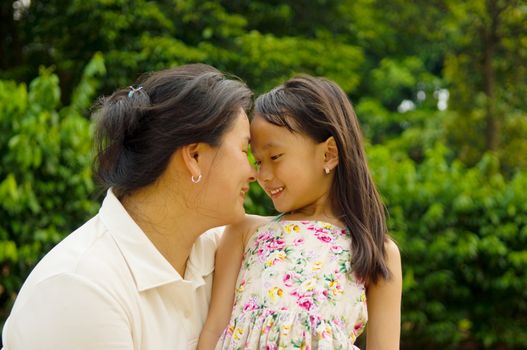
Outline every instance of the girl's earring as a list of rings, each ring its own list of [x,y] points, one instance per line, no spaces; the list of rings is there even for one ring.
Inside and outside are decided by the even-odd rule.
[[[325,173],[326,175],[330,173],[330,169],[328,168],[324,168]]]
[[[199,183],[200,182],[202,178],[202,174],[201,174],[196,178],[193,176],[191,176],[191,181],[196,184],[197,183]]]

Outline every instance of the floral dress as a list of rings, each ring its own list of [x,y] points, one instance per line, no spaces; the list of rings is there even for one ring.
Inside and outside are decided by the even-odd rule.
[[[278,219],[262,226],[251,237],[245,250],[241,269],[237,280],[233,310],[230,322],[217,344],[216,349],[357,349],[353,344],[364,329],[367,319],[366,297],[364,284],[350,270],[350,255],[351,238],[348,231],[328,223],[317,221],[282,221]]]

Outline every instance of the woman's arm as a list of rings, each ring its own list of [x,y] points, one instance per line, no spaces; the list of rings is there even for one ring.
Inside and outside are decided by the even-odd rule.
[[[402,274],[400,253],[397,246],[392,240],[388,240],[385,245],[386,253],[386,261],[391,274],[388,280],[381,279],[375,284],[370,285],[367,289],[368,319],[366,339],[366,350],[382,350],[399,349],[400,335],[401,302],[402,286]]]
[[[241,265],[244,248],[244,237],[247,233],[250,218],[248,216],[247,219],[239,224],[227,226],[220,241],[216,254],[214,275],[212,291],[211,301],[207,318],[199,339],[197,350],[206,350],[213,349],[222,333],[229,321],[231,315],[234,298],[234,291],[237,278]]]

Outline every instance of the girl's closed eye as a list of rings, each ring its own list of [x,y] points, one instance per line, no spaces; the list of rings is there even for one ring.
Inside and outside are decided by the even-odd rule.
[[[276,160],[280,158],[283,154],[282,152],[281,154],[277,154],[270,157],[272,161],[273,160]]]

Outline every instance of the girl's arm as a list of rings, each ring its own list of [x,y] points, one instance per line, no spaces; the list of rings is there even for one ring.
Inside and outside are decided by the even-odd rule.
[[[375,284],[368,286],[367,293],[368,317],[366,340],[366,350],[381,350],[399,349],[400,335],[401,302],[402,288],[402,274],[400,253],[397,246],[392,240],[388,240],[385,244],[387,265],[391,273],[390,278],[386,280],[381,279]]]
[[[261,221],[261,218],[253,215],[247,215],[245,220],[237,224],[227,226],[220,241],[216,254],[215,263],[215,268],[210,306],[207,319],[200,335],[197,350],[206,350],[213,349],[230,319],[234,300],[234,294],[236,281],[241,265],[246,240],[248,239],[248,235],[254,231],[256,223]]]

